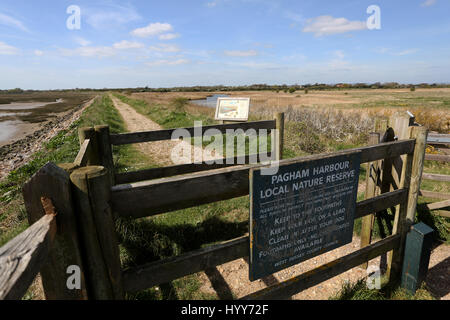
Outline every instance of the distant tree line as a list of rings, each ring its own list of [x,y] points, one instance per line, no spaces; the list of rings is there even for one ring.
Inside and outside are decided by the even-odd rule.
[[[402,84],[395,82],[389,82],[383,83],[377,82],[372,84],[362,83],[355,83],[351,84],[347,83],[329,84],[320,83],[299,85],[298,84],[290,85],[285,84],[281,85],[255,84],[242,86],[227,86],[223,85],[207,86],[176,87],[166,88],[153,88],[149,87],[127,88],[108,89],[108,88],[99,89],[83,88],[51,90],[46,90],[53,92],[89,92],[93,91],[97,92],[114,91],[141,92],[214,92],[221,91],[225,92],[230,91],[280,91],[293,93],[298,90],[326,90],[371,89],[422,88],[450,88],[450,84],[437,83],[427,84],[429,83],[411,84]],[[0,94],[12,94],[33,93],[41,91],[39,90],[25,90],[18,88],[5,90],[0,90]]]

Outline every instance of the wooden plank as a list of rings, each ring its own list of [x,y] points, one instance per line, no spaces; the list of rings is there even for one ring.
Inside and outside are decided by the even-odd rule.
[[[427,143],[435,143],[450,144],[450,134],[429,134],[427,139]]]
[[[380,164],[377,162],[370,162],[366,164],[366,178],[365,199],[369,199],[375,197],[379,178],[378,173],[378,169]],[[361,230],[360,237],[361,238],[360,245],[360,249],[370,244],[371,242],[373,226],[374,224],[375,214],[365,216],[362,220]],[[380,141],[380,133],[372,132],[369,137],[369,145],[377,145]],[[366,270],[368,266],[368,262],[363,263],[361,267]]]
[[[86,285],[84,277],[84,269],[78,233],[78,224],[73,206],[70,180],[67,172],[61,168],[52,163],[48,163],[32,176],[32,178],[24,184],[22,192],[30,226],[43,217],[45,213],[41,203],[41,198],[46,197],[51,199],[58,213],[57,219],[58,229],[55,242],[48,258],[48,262],[42,267],[40,272],[46,300],[84,300],[88,298]],[[66,273],[67,267],[73,265],[79,266],[81,270],[81,289],[69,290],[66,285],[68,274]],[[72,166],[65,166],[70,170],[74,167]]]
[[[439,161],[450,162],[450,155],[442,155],[430,154],[426,154],[425,156],[425,160],[435,161]]]
[[[117,185],[148,180],[157,179],[190,173],[224,168],[245,164],[249,164],[250,159],[256,158],[259,163],[262,159],[266,160],[271,157],[271,151],[267,154],[253,155],[248,155],[244,157],[241,156],[232,158],[226,158],[222,159],[222,164],[218,163],[209,164],[205,163],[198,164],[194,163],[184,164],[159,168],[154,168],[130,172],[115,174],[115,181]]]
[[[169,282],[175,279],[213,267],[248,255],[249,245],[249,239],[247,235],[239,238],[219,244],[193,251],[183,255],[143,265],[135,268],[125,270],[123,275],[124,287],[125,291],[134,292],[159,284]]]
[[[98,145],[98,148],[100,164],[107,169],[111,185],[115,185],[114,176],[114,164],[111,144],[110,139],[110,133],[109,126],[103,125],[93,127],[96,133]]]
[[[283,159],[284,137],[284,113],[276,113],[274,117],[276,122],[276,128],[277,129],[272,132],[274,133],[272,143],[274,143],[274,147],[273,149],[275,153],[275,159],[273,160],[281,160]]]
[[[448,207],[450,207],[450,200],[444,200],[446,201],[437,202],[428,204],[427,207],[430,210],[436,210]]]
[[[77,166],[86,166],[89,160],[89,158],[91,151],[92,146],[91,144],[91,140],[89,139],[85,139],[80,148],[79,152],[74,161],[74,164]]]
[[[106,173],[103,167],[97,166],[90,166],[77,169],[70,176],[72,185],[75,208],[77,213],[81,240],[84,258],[88,261],[85,267],[86,282],[89,289],[89,298],[97,300],[114,299],[114,291],[111,283],[107,265],[104,259],[102,242],[103,238],[97,229],[95,214],[98,202],[94,202],[89,195],[90,187],[90,180],[94,179],[101,175]]]
[[[407,202],[397,205],[392,234],[397,234],[401,236],[400,245],[399,247],[388,253],[387,275],[392,282],[397,281],[400,277],[403,264],[403,252],[407,234],[415,220],[417,203],[420,187],[423,169],[428,130],[424,127],[414,126],[409,128],[410,133],[410,137],[416,139],[414,153],[407,155],[404,161],[401,178],[400,187],[409,189]]]
[[[56,233],[56,229],[55,214],[50,213],[45,215],[39,220],[4,246],[0,248],[0,300],[20,300],[26,292],[37,274],[45,263]]]
[[[266,288],[241,298],[243,300],[253,300],[286,299],[302,291],[329,279],[361,264],[362,262],[370,260],[398,246],[401,238],[397,235],[386,238],[366,247],[342,257],[295,277],[275,285]]]
[[[422,179],[429,180],[446,182],[450,182],[450,175],[437,174],[423,173],[422,175]]]
[[[94,128],[90,127],[83,127],[78,129],[78,132],[80,147],[82,146],[85,140],[89,139],[91,147],[87,150],[89,151],[87,155],[88,158],[87,165],[99,165],[100,163],[99,153],[98,150],[99,150],[98,145],[97,136]]]
[[[139,143],[156,141],[167,140],[171,140],[175,130],[186,130],[190,137],[203,136],[208,136],[212,135],[211,132],[207,132],[207,130],[214,129],[220,130],[221,134],[225,134],[227,130],[234,130],[241,129],[245,131],[249,129],[253,129],[257,130],[262,129],[275,129],[276,125],[275,120],[264,120],[266,121],[246,122],[235,123],[229,124],[205,126],[197,128],[193,127],[187,128],[178,128],[154,131],[140,132],[117,134],[113,134],[109,137],[112,145],[119,145]]]
[[[450,211],[445,210],[441,210],[441,211],[434,213],[435,214],[443,217],[450,218]]]
[[[158,284],[167,282],[177,278],[191,274],[249,255],[249,236],[244,236],[239,238],[222,243],[197,250],[178,256],[146,264],[133,268],[124,271],[123,276],[124,290],[132,292],[142,290]],[[405,200],[407,196],[407,190],[401,189],[356,203],[355,219],[366,216],[371,213],[391,207]]]
[[[433,192],[425,190],[420,190],[420,194],[419,195],[426,197],[438,199],[450,199],[450,194],[439,193],[437,192]]]
[[[122,216],[130,216],[136,218],[187,208],[199,205],[233,198],[248,195],[249,189],[248,177],[250,168],[264,167],[264,164],[258,164],[219,169],[211,172],[200,172],[178,177],[167,178],[116,186],[112,187],[112,204],[113,210]],[[379,160],[386,156],[390,157],[413,151],[413,140],[406,140],[397,142],[385,143],[377,145],[340,151],[332,154],[316,155],[292,159],[281,160],[280,165],[312,160],[322,158],[326,156],[333,156],[354,151],[362,151],[362,162]]]

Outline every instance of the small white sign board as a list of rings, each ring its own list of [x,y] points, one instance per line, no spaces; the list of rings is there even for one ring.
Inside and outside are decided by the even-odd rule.
[[[250,102],[250,98],[239,98],[221,97],[217,99],[216,111],[215,116],[215,120],[236,121],[248,121]]]

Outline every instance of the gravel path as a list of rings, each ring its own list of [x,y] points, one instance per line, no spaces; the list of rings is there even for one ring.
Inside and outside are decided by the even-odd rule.
[[[203,153],[203,149],[198,147],[193,147],[190,143],[182,141],[160,141],[136,144],[137,149],[148,156],[161,166],[166,166],[176,164],[183,164],[192,163],[194,159],[199,159],[199,157],[203,157],[203,161],[210,160],[217,158],[222,158],[222,156],[213,154],[212,156]],[[119,99],[111,95],[111,98],[116,108],[119,112],[125,123],[128,132],[137,132],[159,130],[163,129],[160,125],[143,115],[139,113],[133,108]],[[183,148],[185,150],[191,150],[190,155],[187,151],[182,153]],[[180,152],[173,151],[176,147]]]

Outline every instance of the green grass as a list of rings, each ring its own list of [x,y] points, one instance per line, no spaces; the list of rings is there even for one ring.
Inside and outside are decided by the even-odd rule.
[[[436,298],[428,291],[425,283],[418,289],[414,295],[411,294],[397,284],[393,285],[388,284],[387,279],[382,276],[380,289],[369,289],[366,283],[366,279],[364,278],[354,283],[350,283],[346,282],[338,293],[329,298],[331,300],[436,300]]]

